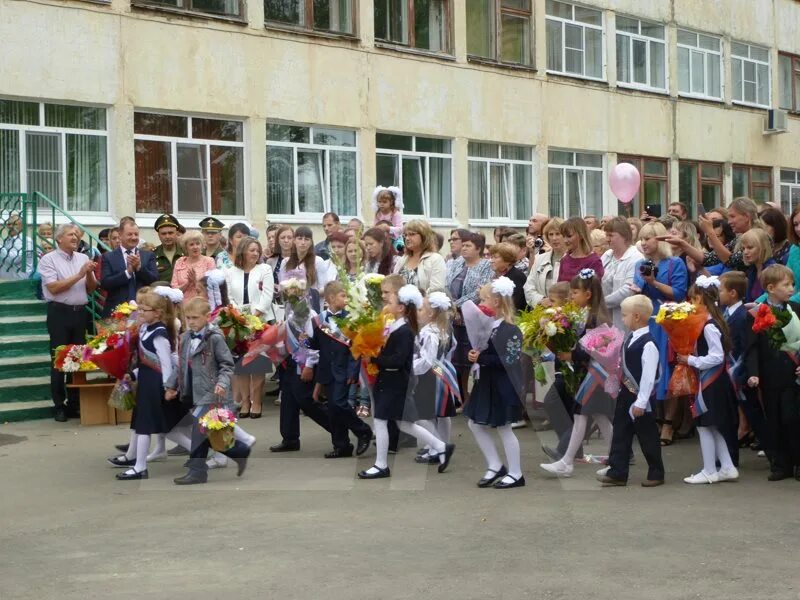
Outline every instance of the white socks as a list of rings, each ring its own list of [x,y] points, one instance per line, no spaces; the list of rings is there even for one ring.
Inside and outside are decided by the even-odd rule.
[[[493,477],[501,469],[503,465],[491,435],[489,432],[489,427],[477,424],[470,418],[468,425],[473,434],[478,445],[485,458],[487,465],[487,471],[484,477],[488,479]]]
[[[585,415],[574,415],[574,422],[569,444],[567,449],[562,459],[564,463],[570,466],[574,464],[574,458],[578,450],[583,442],[588,424],[589,417]],[[600,430],[605,441],[610,444],[613,432],[613,427],[609,419],[604,415],[591,415]]]
[[[136,434],[135,449],[136,463],[134,467],[126,472],[126,474],[141,473],[147,469],[147,459],[150,443],[150,435],[148,434],[144,435]]]
[[[451,434],[452,420],[450,417],[444,417],[438,418],[436,420],[437,437],[442,440],[445,444],[449,443]]]
[[[388,421],[386,420],[375,418],[373,421],[373,429],[375,434],[376,452],[375,466],[382,469],[388,468],[388,448],[389,444]],[[367,470],[368,474],[371,470]]]
[[[156,442],[154,451],[148,455],[147,458],[148,461],[165,457],[166,455],[166,434],[160,433],[155,435]]]
[[[508,464],[508,476],[513,477],[514,481],[522,477],[521,464],[521,456],[520,447],[518,439],[514,433],[511,425],[496,428],[502,440]],[[506,483],[513,482],[507,477],[502,480]]]
[[[703,462],[703,472],[707,475],[711,475],[717,472],[716,461],[719,459],[721,470],[728,471],[734,467],[726,442],[716,427],[697,427],[700,443]]]

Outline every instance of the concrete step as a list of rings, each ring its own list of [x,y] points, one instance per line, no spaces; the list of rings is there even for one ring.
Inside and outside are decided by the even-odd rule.
[[[44,400],[51,398],[50,387],[50,376],[39,376],[37,377],[20,377],[12,379],[0,379],[0,404],[9,403],[22,403],[30,401]]]
[[[51,365],[50,357],[46,355],[41,359],[39,359],[34,362],[23,364],[16,364],[12,363],[0,365],[0,381],[7,380],[13,380],[18,378],[33,377],[40,377],[49,376]],[[27,357],[18,357],[22,359]]]
[[[0,300],[0,314],[4,317],[26,316],[33,315],[46,315],[47,310],[47,306],[45,302],[36,299],[26,300],[22,299],[16,300],[7,300]]]
[[[9,335],[21,335],[25,333],[39,333],[37,334],[47,333],[46,315],[42,314],[38,315],[12,316],[4,316],[0,317],[0,336]]]
[[[53,418],[53,404],[51,399],[43,400],[23,402],[0,403],[0,423],[7,423],[32,420],[36,419]]]
[[[25,299],[35,300],[36,284],[33,280],[0,280],[0,299],[10,299],[14,300]]]
[[[15,357],[33,354],[49,354],[49,335],[45,333],[38,334],[16,335],[4,335],[0,336],[0,352],[3,358]]]

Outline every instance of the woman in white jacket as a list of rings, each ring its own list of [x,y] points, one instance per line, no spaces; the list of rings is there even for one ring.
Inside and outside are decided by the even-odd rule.
[[[551,250],[538,255],[530,267],[528,277],[524,286],[525,297],[528,305],[532,307],[542,302],[548,303],[547,295],[549,288],[558,281],[560,262],[565,252],[562,235],[559,228],[564,221],[558,217],[549,220],[543,229],[542,233]]]
[[[245,237],[240,241],[235,250],[233,266],[225,270],[225,275],[229,299],[238,308],[249,307],[249,312],[266,322],[275,321],[272,306],[274,291],[274,281],[271,267],[266,264],[258,264],[262,251],[261,243],[251,237]],[[270,362],[264,357],[260,357],[245,367],[237,365],[233,378],[233,391],[235,403],[240,406],[240,418],[261,418],[266,372]]]
[[[611,312],[614,327],[624,331],[624,325],[622,321],[621,308],[622,301],[634,293],[631,287],[633,285],[636,263],[644,258],[633,244],[633,237],[630,225],[624,217],[614,217],[605,223],[603,228],[606,233],[610,249],[603,254],[602,259],[604,270],[602,281],[602,287],[607,307]]]
[[[405,247],[405,254],[399,258],[394,268],[394,273],[399,274],[404,277],[406,283],[417,286],[420,290],[428,294],[434,291],[445,291],[446,279],[446,267],[444,258],[434,250],[434,232],[426,222],[419,220],[412,220],[406,224],[404,229]]]

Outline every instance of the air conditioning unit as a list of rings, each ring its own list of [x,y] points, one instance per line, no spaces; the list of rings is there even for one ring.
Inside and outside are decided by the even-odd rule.
[[[769,109],[765,118],[763,134],[767,135],[772,134],[783,133],[787,132],[787,111],[780,109]]]

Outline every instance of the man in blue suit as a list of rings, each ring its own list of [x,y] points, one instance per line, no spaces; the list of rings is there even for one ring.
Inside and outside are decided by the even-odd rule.
[[[154,283],[158,278],[158,271],[154,253],[138,249],[139,239],[139,229],[135,222],[132,218],[124,218],[120,224],[120,247],[103,255],[100,286],[108,293],[102,315],[107,318],[117,305],[129,301],[135,300],[137,290],[142,287]]]

